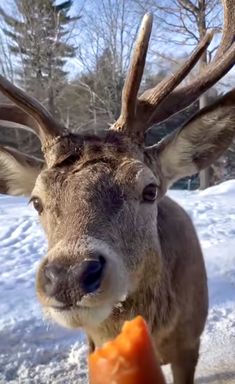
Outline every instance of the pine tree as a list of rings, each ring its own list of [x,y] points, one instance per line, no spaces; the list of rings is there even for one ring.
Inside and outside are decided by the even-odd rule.
[[[28,92],[32,94],[45,104],[53,114],[56,114],[56,99],[66,81],[67,72],[63,69],[68,59],[75,56],[75,47],[67,41],[69,36],[71,23],[80,18],[78,17],[71,17],[69,14],[73,1],[71,0],[55,5],[54,0],[15,0],[17,12],[17,16],[12,16],[8,14],[0,7],[0,13],[4,20],[6,27],[2,30],[11,41],[9,49],[21,60],[17,60],[17,73],[19,77],[19,82]]]

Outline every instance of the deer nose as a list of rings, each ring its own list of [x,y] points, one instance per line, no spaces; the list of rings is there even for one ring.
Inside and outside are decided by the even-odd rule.
[[[80,298],[86,294],[93,293],[98,290],[101,284],[106,262],[105,258],[100,254],[98,257],[90,259],[85,259],[82,263],[66,266],[57,262],[48,263],[44,268],[43,273],[43,288],[46,295],[54,298],[58,301],[66,305],[70,305],[71,306],[77,302]]]

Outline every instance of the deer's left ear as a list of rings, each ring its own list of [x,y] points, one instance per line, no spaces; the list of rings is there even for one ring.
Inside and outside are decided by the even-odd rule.
[[[40,159],[24,154],[17,150],[12,148],[0,146],[0,193],[5,194],[16,196],[24,195],[25,196],[30,196],[32,190],[35,184],[35,182],[44,164],[44,162]]]
[[[154,163],[160,164],[161,169],[163,176],[166,181],[167,187],[177,180],[183,177],[192,175],[212,164],[229,146],[235,134],[235,90],[233,90],[209,107],[204,108],[186,123],[182,128],[178,129],[154,146],[146,148],[147,160],[151,162],[151,167],[154,168]]]

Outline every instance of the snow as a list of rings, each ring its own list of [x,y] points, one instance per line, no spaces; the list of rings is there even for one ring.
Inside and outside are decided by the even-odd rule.
[[[86,347],[84,335],[79,331],[68,331],[43,319],[40,307],[35,296],[35,272],[40,259],[46,250],[46,243],[44,235],[40,227],[36,214],[24,198],[16,198],[0,196],[0,353],[0,383],[24,384],[45,383],[62,383],[86,383]],[[177,201],[188,211],[196,226],[204,252],[208,276],[210,299],[210,309],[206,328],[202,338],[201,355],[196,375],[198,384],[204,384],[235,383],[235,203],[235,180],[231,180],[202,192],[170,191],[169,195]],[[168,366],[163,369],[171,382]]]

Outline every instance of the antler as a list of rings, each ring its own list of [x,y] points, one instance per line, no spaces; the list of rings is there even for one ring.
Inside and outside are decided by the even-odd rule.
[[[17,87],[7,80],[7,79],[0,75],[0,91],[4,94],[30,116],[38,123],[39,131],[39,135],[43,145],[46,145],[50,141],[56,137],[60,136],[64,134],[65,128],[53,118],[53,117],[46,109],[42,104],[32,97],[28,95],[22,90]]]
[[[39,126],[36,121],[21,109],[15,105],[11,104],[0,104],[0,126],[2,127],[19,128],[23,130],[29,131],[35,134],[39,137],[39,133],[40,131]]]
[[[62,158],[66,156],[66,150],[70,151],[67,136],[69,135],[65,127],[57,121],[54,118],[39,101],[28,95],[22,90],[15,86],[2,76],[0,74],[0,91],[10,99],[19,107],[3,105],[0,106],[0,119],[4,119],[25,125],[30,126],[34,132],[38,135],[41,141],[43,150],[48,166],[52,166],[58,157]],[[63,145],[56,145],[62,140],[60,139],[65,138]]]
[[[133,57],[124,87],[122,101],[121,115],[117,121],[112,127],[112,129],[119,130],[135,139],[139,142],[143,141],[145,131],[154,124],[162,121],[185,108],[194,102],[198,97],[212,86],[226,74],[233,66],[235,62],[235,4],[233,0],[223,0],[224,12],[224,26],[222,39],[216,55],[213,61],[206,69],[202,75],[188,85],[179,87],[178,89],[174,90],[188,74],[198,61],[208,46],[212,38],[212,33],[206,34],[204,38],[185,63],[181,66],[177,72],[161,82],[155,87],[146,91],[138,98],[136,88],[139,87],[141,79],[130,75],[134,72],[137,72],[137,63],[143,66],[138,71],[139,76],[142,76],[151,28],[149,29],[145,28],[146,32],[144,35],[141,31],[134,50]],[[138,54],[142,39],[145,51],[141,53],[142,61],[135,58]],[[145,15],[141,29],[144,29],[143,24],[149,22],[150,15]],[[130,86],[130,81],[136,82]],[[132,94],[130,93],[132,89],[136,89]],[[132,99],[132,103],[127,102]],[[124,115],[122,111],[127,111]]]
[[[144,69],[148,46],[152,28],[152,24],[153,18],[151,14],[146,14],[143,18],[135,45],[132,57],[131,62],[130,68],[125,81],[122,93],[121,113],[119,118],[115,124],[113,128],[117,130],[121,130],[125,133],[131,132],[132,125],[135,119],[137,99],[137,94],[139,90],[140,85]]]
[[[230,48],[235,41],[235,24],[234,26],[235,18],[235,5],[234,0],[221,0],[223,5],[224,15],[223,32],[221,42],[219,47],[217,50],[214,61],[215,61],[222,57],[225,52]]]
[[[135,46],[128,74],[123,88],[121,114],[119,118],[110,129],[118,130],[131,137],[139,143],[143,142],[144,134],[147,129],[154,124],[164,120],[183,109],[195,101],[199,96],[213,85],[231,69],[235,61],[235,5],[234,0],[223,0],[224,12],[224,29],[221,43],[214,60],[206,69],[199,79],[194,80],[188,85],[175,89],[188,74],[198,61],[208,46],[212,38],[212,33],[207,34],[195,50],[177,72],[153,88],[146,91],[138,98],[137,96],[144,68],[152,24],[152,15],[148,13],[144,16]],[[48,165],[53,165],[57,158],[63,159],[67,157],[69,152],[74,152],[76,144],[67,139],[68,133],[65,127],[56,121],[43,105],[12,84],[0,75],[0,90],[26,113],[19,114],[19,109],[15,109],[16,113],[12,121],[25,124],[27,120],[26,115],[30,116],[34,122],[30,126],[39,136],[42,143],[42,148]],[[6,114],[2,108],[2,115]],[[2,117],[0,107],[0,119]],[[63,144],[60,142],[63,137]]]

